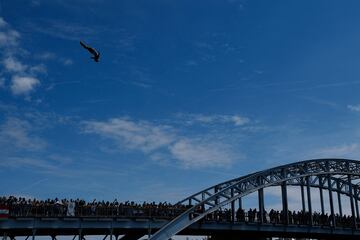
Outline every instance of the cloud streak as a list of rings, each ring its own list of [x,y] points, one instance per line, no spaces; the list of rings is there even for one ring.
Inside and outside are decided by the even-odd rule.
[[[126,149],[140,151],[147,155],[154,160],[160,163],[167,162],[170,160],[174,160],[184,168],[220,167],[230,166],[236,160],[235,155],[229,145],[204,137],[191,137],[181,135],[173,126],[158,124],[147,121],[136,121],[126,118],[114,118],[107,121],[83,121],[82,124],[84,133],[89,134],[95,134],[100,136],[104,139],[111,140],[115,145],[118,150],[122,150]]]
[[[8,117],[5,122],[0,125],[0,143],[2,147],[8,146],[7,147],[9,150],[10,146],[14,146],[18,149],[26,150],[31,151],[36,151],[44,149],[47,145],[46,141],[38,137],[33,134],[33,128],[30,122],[25,120],[20,119],[15,117]]]
[[[191,125],[199,123],[200,124],[231,124],[235,126],[242,126],[247,124],[250,123],[250,119],[246,117],[243,117],[239,115],[219,115],[221,114],[214,115],[194,114],[177,114],[177,115],[180,119],[184,119],[186,124]]]
[[[356,105],[348,105],[347,108],[352,111],[356,112],[360,112],[360,104]]]

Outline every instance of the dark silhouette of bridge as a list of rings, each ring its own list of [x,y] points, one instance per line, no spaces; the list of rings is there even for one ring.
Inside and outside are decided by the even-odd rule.
[[[116,240],[120,238],[125,240],[138,239],[146,234],[152,240],[167,240],[176,235],[206,235],[215,240],[228,239],[264,239],[272,237],[293,238],[338,239],[360,239],[360,219],[358,206],[360,191],[360,161],[343,159],[318,159],[293,163],[250,174],[215,185],[190,196],[174,205],[163,208],[156,205],[141,207],[113,205],[102,206],[95,211],[91,211],[85,206],[77,206],[74,214],[70,216],[64,211],[60,211],[58,205],[42,206],[36,206],[25,211],[23,206],[10,207],[8,218],[0,219],[0,233],[4,240],[8,238],[13,239],[18,236],[26,236],[26,240],[30,237],[34,240],[36,236],[46,235],[55,240],[57,236],[66,235],[71,235],[80,240],[84,240],[87,235],[103,235],[104,239]],[[281,209],[275,209],[266,212],[264,189],[278,186],[281,190]],[[301,210],[289,209],[288,187],[297,188],[301,196]],[[247,211],[243,209],[243,197],[257,192],[258,208]],[[343,214],[343,198],[349,201],[350,215]],[[315,200],[320,201],[320,212],[313,211],[312,205]],[[314,196],[314,189],[318,190],[318,196]],[[337,212],[334,211],[337,204]]]

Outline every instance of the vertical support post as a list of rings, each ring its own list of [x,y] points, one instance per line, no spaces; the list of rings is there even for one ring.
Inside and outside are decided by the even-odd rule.
[[[258,199],[259,207],[260,223],[263,223],[264,221],[264,217],[263,219],[264,215],[264,189],[262,188],[258,190]]]
[[[333,199],[332,188],[330,175],[327,176],[327,177],[329,193],[329,200],[331,215],[333,227],[336,227],[336,223],[335,219],[334,208]]]
[[[310,225],[314,224],[313,223],[312,205],[311,202],[311,194],[310,181],[310,177],[308,176],[307,175],[306,180],[307,194],[308,206],[310,221]]]
[[[238,205],[239,209],[243,209],[242,202],[242,198],[239,198],[238,201]]]
[[[305,214],[306,211],[305,202],[305,198],[304,194],[305,196],[304,189],[304,182],[302,178],[301,181],[301,194],[302,206],[302,210]]]
[[[236,217],[235,210],[235,201],[232,201],[231,204],[231,217],[232,223],[235,223],[235,215]],[[234,188],[231,188],[231,197],[234,197]]]
[[[7,240],[7,233],[5,231],[3,235],[3,240]]]
[[[79,231],[78,240],[82,240],[82,229],[79,229]]]
[[[113,228],[111,226],[110,233],[110,240],[113,240]]]
[[[351,177],[349,174],[348,177],[349,190],[350,196],[350,204],[351,208],[352,218],[353,227],[355,228],[357,227],[355,213],[354,205],[353,190],[352,186]]]
[[[34,228],[32,231],[32,240],[35,240],[36,230]]]
[[[356,211],[356,215],[357,221],[360,217],[359,215],[359,211],[358,196],[358,192],[359,190],[357,186],[355,186],[354,191],[353,189],[354,193],[355,199],[354,197]]]
[[[215,204],[218,205],[219,203],[219,198],[217,195],[215,199]],[[215,191],[215,195],[218,191],[218,187],[216,185],[214,191]]]
[[[284,224],[289,224],[289,214],[288,205],[287,188],[286,181],[283,181],[281,185],[282,203],[283,216],[284,220]],[[286,171],[284,168],[282,171],[283,178],[285,179],[286,177]]]
[[[281,186],[282,202],[282,206],[284,221],[285,224],[288,224],[289,222],[288,205],[287,190],[287,186],[285,182],[283,182]]]
[[[151,226],[151,219],[148,219],[148,239],[152,238],[151,237],[151,231],[152,233]]]
[[[340,187],[340,183],[337,179],[336,185],[337,183],[337,191],[338,189],[337,194],[338,202],[339,214],[341,218],[343,216],[342,212],[342,208],[341,197],[340,191],[341,185]]]
[[[319,176],[319,183],[320,187],[319,190],[320,196],[321,212],[324,216],[325,213],[324,205],[323,192],[323,177],[321,176]]]

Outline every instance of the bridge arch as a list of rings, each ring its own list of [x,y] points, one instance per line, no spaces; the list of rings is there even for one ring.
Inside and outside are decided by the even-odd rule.
[[[319,188],[321,195],[322,212],[324,211],[322,194],[322,190],[329,190],[329,201],[333,226],[335,226],[334,201],[332,196],[332,192],[336,192],[339,194],[344,194],[348,196],[350,200],[351,213],[354,228],[356,228],[356,217],[359,217],[359,211],[357,203],[360,193],[360,161],[345,159],[313,159],[280,166],[257,172],[221,183],[208,188],[190,196],[179,202],[178,204],[189,204],[191,207],[156,232],[150,239],[153,240],[165,240],[169,239],[174,235],[213,212],[226,205],[231,204],[232,218],[234,220],[235,210],[234,204],[237,200],[258,190],[260,203],[262,201],[262,207],[259,209],[262,222],[264,208],[263,199],[263,189],[274,186],[281,186],[283,211],[288,219],[287,186],[299,186],[306,189],[308,198],[308,209],[311,214],[311,187]],[[202,209],[201,213],[196,210]]]

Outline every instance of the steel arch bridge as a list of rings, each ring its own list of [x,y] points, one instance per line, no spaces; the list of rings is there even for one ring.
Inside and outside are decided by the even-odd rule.
[[[85,235],[105,235],[118,240],[119,235],[125,235],[121,240],[135,240],[148,233],[150,240],[167,240],[178,234],[189,235],[211,235],[214,240],[222,239],[231,240],[246,237],[277,237],[333,239],[360,239],[360,219],[358,203],[360,199],[360,161],[344,159],[314,159],[285,165],[257,172],[221,183],[203,190],[184,199],[176,204],[180,210],[188,206],[181,214],[171,220],[165,219],[155,219],[146,215],[134,218],[116,215],[96,216],[76,216],[72,217],[62,216],[17,216],[7,219],[0,219],[0,235],[7,236],[14,240],[16,236],[31,236],[35,240],[35,236],[42,235],[51,236],[53,240],[59,235],[76,235],[79,240],[83,240]],[[281,188],[281,222],[274,222],[268,221],[265,209],[265,199],[264,190],[271,187]],[[306,215],[306,222],[294,223],[292,214],[289,208],[288,193],[289,186],[300,188],[302,210]],[[258,202],[257,221],[239,219],[238,211],[243,209],[242,204],[243,197],[257,192]],[[323,225],[319,223],[312,205],[314,199],[320,202],[322,216],[329,212],[327,223]],[[349,204],[351,213],[345,226],[339,219],[342,215],[342,196],[346,196]],[[208,216],[214,216],[227,208],[227,221],[219,221]],[[314,189],[319,189],[319,198],[314,196]]]
[[[289,212],[288,203],[287,186],[301,186],[301,199],[304,212],[306,204],[308,208],[309,226],[313,225],[313,218],[311,188],[318,188],[320,196],[321,214],[325,214],[324,197],[324,190],[328,190],[331,223],[328,232],[330,236],[338,226],[335,218],[333,192],[338,193],[338,199],[340,215],[342,214],[340,193],[348,196],[350,202],[351,214],[351,228],[350,235],[356,235],[360,239],[360,234],[357,230],[359,217],[359,209],[358,204],[360,192],[360,161],[344,159],[315,159],[285,165],[258,172],[224,182],[208,188],[186,198],[177,204],[188,204],[193,206],[171,221],[151,236],[150,240],[166,240],[224,206],[231,205],[231,220],[234,222],[236,218],[236,202],[239,202],[239,208],[241,208],[241,199],[245,196],[257,191],[258,193],[260,224],[265,222],[264,215],[264,189],[273,186],[281,186],[282,209],[284,225],[289,225]],[[305,188],[307,194],[307,198],[305,201]]]

